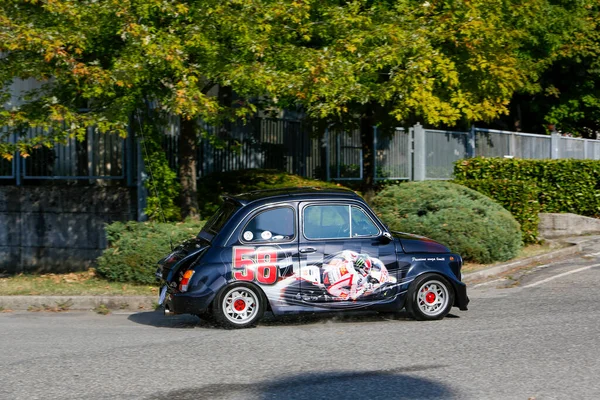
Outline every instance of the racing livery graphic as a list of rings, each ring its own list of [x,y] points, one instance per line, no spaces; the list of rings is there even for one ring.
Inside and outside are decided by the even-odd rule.
[[[300,268],[300,273],[287,279],[288,284],[281,291],[283,299],[290,303],[305,302],[311,303],[368,300],[373,300],[377,298],[383,288],[387,288],[396,283],[396,278],[391,276],[384,265],[379,259],[349,250],[345,250],[329,257],[321,266],[315,265],[309,265]]]
[[[254,247],[235,246],[233,250],[233,279],[240,281],[250,281],[262,285],[277,285],[277,291],[267,287],[263,288],[270,299],[287,301],[293,303],[300,301],[311,302],[346,301],[356,301],[363,297],[372,299],[379,289],[396,283],[396,278],[391,276],[385,266],[378,258],[348,250],[344,250],[331,256],[320,265],[307,265],[294,272],[290,258],[284,251],[276,246]],[[278,261],[282,254],[282,259]]]

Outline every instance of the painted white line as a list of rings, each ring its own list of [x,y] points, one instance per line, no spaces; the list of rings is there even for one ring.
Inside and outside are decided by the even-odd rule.
[[[581,256],[584,257],[589,257],[596,256],[600,255],[600,252],[596,252],[598,253],[585,254],[587,255]]]
[[[592,265],[580,268],[566,272],[556,275],[550,277],[534,283],[524,286],[524,288],[529,288],[537,286],[548,282],[558,278],[579,272],[600,266],[600,264],[596,264]]]
[[[484,282],[473,286],[469,288],[474,289],[483,286],[487,286],[497,282],[505,281],[506,280],[505,278],[502,278],[494,280],[488,282]]]

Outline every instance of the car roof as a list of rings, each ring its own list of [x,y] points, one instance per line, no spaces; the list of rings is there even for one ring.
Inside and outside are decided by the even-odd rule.
[[[284,188],[261,190],[235,195],[227,195],[223,198],[230,199],[244,205],[260,201],[299,201],[320,199],[318,200],[330,199],[363,200],[355,193],[348,189],[336,189],[313,187],[291,187]]]

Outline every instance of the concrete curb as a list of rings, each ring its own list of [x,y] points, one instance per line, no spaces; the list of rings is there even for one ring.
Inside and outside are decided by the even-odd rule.
[[[544,263],[563,257],[580,253],[587,241],[582,241],[575,243],[567,241],[571,246],[564,248],[512,262],[497,265],[480,270],[475,272],[464,274],[462,278],[463,282],[467,284],[486,278],[498,275],[516,268],[527,266],[536,263]]]
[[[154,309],[157,301],[157,296],[0,296],[0,309],[16,311],[88,311],[96,309],[102,305],[112,311],[149,311]],[[485,268],[481,270],[463,275],[463,281],[468,284],[479,280],[498,275],[516,268],[527,266],[536,263],[545,263],[560,258],[580,253],[587,242],[598,241],[598,237],[591,238],[581,237],[573,237],[571,238],[562,238],[561,242],[570,244],[570,246],[543,254]]]
[[[154,305],[158,300],[157,296],[0,296],[0,305],[4,310],[23,311],[57,311],[92,310],[96,309],[102,305],[111,310],[135,311],[154,310]]]

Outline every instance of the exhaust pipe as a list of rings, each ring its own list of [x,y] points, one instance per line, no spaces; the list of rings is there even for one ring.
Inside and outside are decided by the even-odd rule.
[[[176,314],[172,311],[170,309],[168,306],[169,305],[165,305],[164,311],[164,315],[167,316],[172,316]]]

